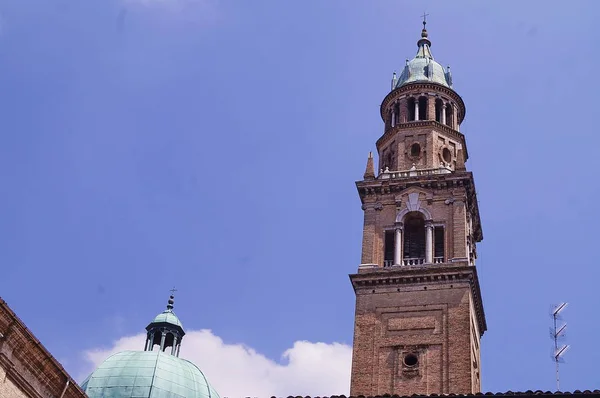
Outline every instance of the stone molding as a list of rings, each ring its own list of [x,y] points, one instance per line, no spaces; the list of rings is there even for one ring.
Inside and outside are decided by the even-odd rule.
[[[464,150],[465,156],[465,163],[468,159],[468,152],[466,144],[465,137],[462,133],[434,120],[421,120],[417,121],[411,121],[397,124],[397,125],[388,129],[384,133],[376,142],[376,147],[379,151],[394,137],[396,133],[402,130],[411,130],[416,128],[427,127],[435,128],[442,131],[447,134],[460,141]]]
[[[440,264],[415,267],[405,267],[401,266],[387,267],[380,267],[361,270],[359,274],[350,274],[349,276],[356,294],[357,290],[368,289],[372,289],[376,287],[391,287],[403,285],[408,285],[424,283],[455,282],[469,282],[474,303],[476,316],[481,337],[487,329],[487,326],[476,268],[473,266],[456,264]]]

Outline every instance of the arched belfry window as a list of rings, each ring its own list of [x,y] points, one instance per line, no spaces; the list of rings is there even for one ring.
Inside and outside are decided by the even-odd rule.
[[[166,333],[165,341],[163,349],[163,351],[166,351],[167,348],[172,347],[174,346],[175,342],[175,335],[172,333]]]
[[[422,213],[418,212],[412,212],[407,214],[404,220],[404,243],[403,252],[405,261],[418,264],[423,263],[425,259],[426,245],[426,241],[425,220]]]
[[[408,121],[414,121],[416,116],[415,112],[416,108],[416,102],[415,98],[411,97],[407,99],[406,105],[407,103],[407,109]]]
[[[152,330],[152,331],[148,333],[148,337],[149,341],[148,351],[152,351],[154,348],[154,346],[158,345],[160,351],[160,348],[162,336],[161,330]]]
[[[396,102],[393,107],[394,120],[393,125],[394,126],[398,125],[400,122],[400,106],[398,102]]]
[[[443,123],[443,106],[444,108],[443,101],[439,98],[435,100],[435,120],[440,123]]]
[[[452,105],[447,103],[445,111],[446,115],[446,125],[451,126],[449,127],[454,128],[454,110]]]
[[[428,101],[427,97],[421,96],[418,100],[418,120],[426,120],[428,119],[427,110]]]

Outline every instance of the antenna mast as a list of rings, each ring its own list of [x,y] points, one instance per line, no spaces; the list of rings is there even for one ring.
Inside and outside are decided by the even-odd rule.
[[[554,342],[553,357],[553,361],[555,362],[556,370],[556,379],[557,391],[560,391],[559,363],[565,361],[561,358],[569,348],[569,345],[563,345],[559,347],[559,341],[565,337],[566,323],[559,327],[557,321],[561,319],[560,314],[566,307],[568,303],[561,303],[553,308],[551,313],[553,320],[553,327],[550,332],[551,332],[551,336]]]

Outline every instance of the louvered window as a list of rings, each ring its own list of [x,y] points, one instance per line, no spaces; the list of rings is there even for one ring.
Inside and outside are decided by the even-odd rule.
[[[428,101],[426,97],[420,97],[418,101],[419,113],[419,120],[427,120],[428,118],[427,111],[428,111],[427,107],[427,103]]]
[[[404,226],[404,238],[403,257],[408,259],[421,258],[425,258],[425,226],[423,217],[419,215],[414,215],[416,216],[407,217]]]
[[[384,266],[389,266],[393,265],[394,261],[394,256],[395,240],[394,231],[385,231],[384,246]]]
[[[443,259],[445,255],[444,249],[445,245],[444,236],[444,227],[440,226],[436,226],[434,229],[434,259]]]
[[[412,98],[409,98],[407,102],[408,120],[410,121],[414,121],[415,119],[415,99],[411,97]]]

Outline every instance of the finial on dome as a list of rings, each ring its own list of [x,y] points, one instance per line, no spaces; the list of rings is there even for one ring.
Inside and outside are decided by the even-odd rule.
[[[168,310],[172,310],[174,307],[174,293],[178,290],[174,288],[170,290],[171,294],[168,301],[167,308]]]
[[[426,18],[429,14],[424,13],[422,16],[423,18],[423,27],[422,31],[421,36],[425,38],[428,36],[426,28]]]
[[[428,38],[428,33],[426,29],[426,22],[427,24],[426,17],[430,14],[425,13],[422,15],[423,19],[423,28],[421,34],[421,38],[417,43],[418,47],[420,47],[426,44],[431,47],[431,43]]]

